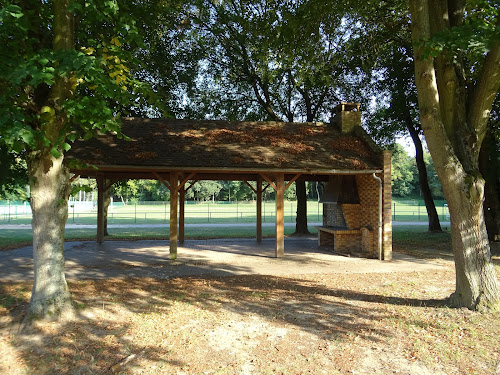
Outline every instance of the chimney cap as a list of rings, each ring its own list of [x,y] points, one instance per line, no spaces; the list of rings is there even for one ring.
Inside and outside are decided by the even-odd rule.
[[[337,113],[347,111],[354,111],[354,110],[359,112],[361,103],[355,103],[345,102],[341,102],[335,107],[334,108],[334,113]]]

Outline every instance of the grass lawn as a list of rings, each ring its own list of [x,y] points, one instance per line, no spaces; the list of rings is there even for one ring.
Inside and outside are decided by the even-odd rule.
[[[232,238],[250,238],[255,236],[255,227],[251,225],[243,227],[211,227],[207,225],[203,227],[189,227],[185,229],[185,238],[190,239]],[[109,230],[110,234],[105,240],[128,239],[134,240],[143,239],[163,239],[168,240],[169,236],[168,228],[151,228],[135,227],[133,228],[113,228]],[[32,244],[32,233],[31,229],[0,229],[0,250],[23,246]],[[76,240],[95,240],[96,236],[96,228],[81,228],[83,229],[67,228],[65,237],[67,241]],[[274,227],[262,227],[263,236],[268,237],[274,236]],[[285,227],[285,235],[289,235],[293,233],[294,227]],[[316,233],[315,228],[310,228],[311,233]]]
[[[441,233],[429,233],[426,226],[393,226],[393,242],[395,251],[410,253],[420,252],[423,257],[427,250],[432,250],[432,254],[437,252],[451,254],[450,249],[451,240],[449,230]],[[186,238],[195,239],[224,238],[250,238],[255,236],[255,226],[212,227],[208,225],[201,227],[186,227],[185,232]],[[136,227],[132,228],[113,228],[109,230],[110,236],[105,238],[110,240],[117,239],[168,239],[168,228],[155,228]],[[16,247],[32,243],[32,229],[0,229],[0,249]],[[96,228],[67,228],[66,233],[66,240],[94,240],[96,235]],[[263,235],[269,237],[274,236],[274,228],[263,226]],[[285,227],[285,235],[292,235],[294,227]],[[311,233],[316,234],[317,230],[310,226]]]

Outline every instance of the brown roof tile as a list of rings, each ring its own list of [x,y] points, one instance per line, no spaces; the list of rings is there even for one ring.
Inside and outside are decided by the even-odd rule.
[[[78,159],[95,166],[185,168],[222,169],[239,171],[248,170],[277,170],[310,171],[347,170],[354,171],[382,169],[381,151],[375,149],[365,139],[354,134],[344,135],[331,124],[263,122],[239,122],[194,120],[124,118],[122,132],[131,139],[127,141],[110,134],[102,135],[87,141],[76,141],[66,156],[72,159]]]

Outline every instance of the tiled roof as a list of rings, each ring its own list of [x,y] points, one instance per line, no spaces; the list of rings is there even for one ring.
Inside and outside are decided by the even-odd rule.
[[[239,122],[195,120],[124,118],[122,131],[130,140],[120,139],[111,134],[102,135],[87,141],[80,140],[75,142],[67,154],[67,158],[78,159],[92,165],[106,167],[114,166],[120,168],[133,167],[154,168],[219,169],[239,171],[253,170],[316,171],[347,170],[351,171],[378,170],[382,168],[381,151],[371,145],[363,131],[352,134],[342,134],[334,125],[310,123],[250,122]]]

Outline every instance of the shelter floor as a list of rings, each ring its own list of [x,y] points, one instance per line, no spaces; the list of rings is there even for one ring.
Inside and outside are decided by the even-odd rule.
[[[385,272],[415,272],[444,267],[444,262],[440,261],[414,258],[410,256],[394,253],[392,261],[381,261],[374,259],[351,258],[333,254],[328,248],[318,247],[317,237],[303,238],[285,238],[285,257],[275,258],[275,239],[265,239],[259,244],[253,239],[188,240],[183,245],[178,247],[178,259],[169,261],[169,241],[151,240],[127,241],[109,241],[99,245],[92,241],[82,242],[67,242],[65,246],[66,275],[69,280],[107,278],[146,277],[166,279],[175,277],[198,276],[218,276],[242,274],[280,275],[322,273],[362,273]],[[33,279],[32,246],[0,252],[0,281],[20,281]]]

